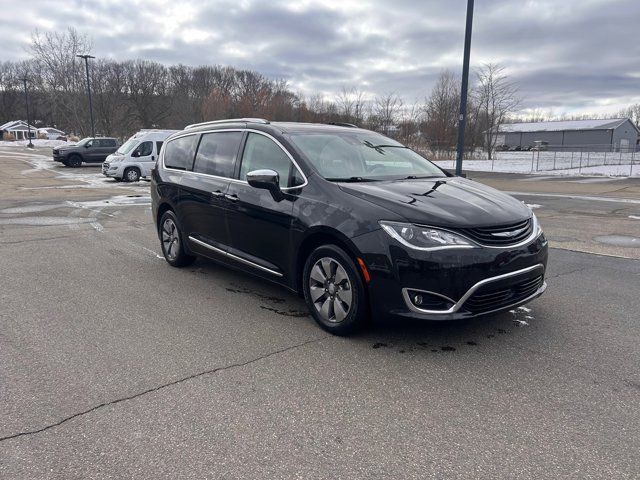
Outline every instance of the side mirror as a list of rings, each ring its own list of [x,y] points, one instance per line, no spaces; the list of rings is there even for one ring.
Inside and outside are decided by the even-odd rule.
[[[257,170],[247,173],[247,180],[249,185],[255,188],[264,189],[268,190],[276,202],[281,200],[285,197],[279,187],[279,175],[276,171],[268,169],[260,169],[262,170]]]
[[[140,151],[138,150],[134,150],[136,151],[132,152],[131,156],[134,157],[140,157]]]
[[[85,148],[89,148],[93,145],[89,143],[88,143],[84,145]]]

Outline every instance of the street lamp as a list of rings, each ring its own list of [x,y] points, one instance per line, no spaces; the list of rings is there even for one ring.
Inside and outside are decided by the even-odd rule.
[[[90,84],[90,80],[88,62],[89,58],[93,59],[96,57],[86,54],[84,55],[76,55],[76,56],[85,60],[85,65],[87,82],[87,86],[89,105],[91,124],[91,130],[92,138],[95,138],[94,118],[93,114],[92,105],[92,101]]]
[[[462,165],[464,149],[467,102],[470,54],[472,27],[474,0],[468,0],[467,8],[465,36],[462,79],[460,109],[459,115],[457,153],[456,164],[456,175],[462,175]]]
[[[30,148],[34,148],[33,144],[31,140],[30,118],[29,109],[28,97],[27,86],[27,80],[29,80],[25,77],[21,79],[23,81],[25,98],[25,102],[27,118],[28,136],[28,143],[27,147]]]

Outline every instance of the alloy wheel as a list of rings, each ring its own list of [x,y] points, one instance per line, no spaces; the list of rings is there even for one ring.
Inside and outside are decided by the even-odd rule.
[[[127,171],[126,175],[129,182],[134,182],[138,180],[138,172],[133,169]]]
[[[325,321],[333,323],[338,323],[344,320],[348,315],[352,305],[353,297],[352,287],[345,269],[336,259],[329,257],[323,257],[316,262],[310,271],[309,284],[309,293],[312,301],[318,313]]]
[[[171,218],[167,218],[162,225],[162,242],[165,253],[170,260],[175,260],[178,255],[180,244],[179,232],[175,222]]]

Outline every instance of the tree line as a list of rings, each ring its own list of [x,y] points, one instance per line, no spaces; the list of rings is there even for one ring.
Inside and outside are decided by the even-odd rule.
[[[141,128],[183,129],[186,124],[233,117],[263,117],[273,121],[336,122],[352,123],[387,134],[414,148],[442,158],[454,156],[460,101],[460,79],[449,71],[442,71],[431,92],[422,98],[409,102],[395,93],[373,96],[355,87],[344,87],[332,98],[295,92],[284,80],[270,79],[257,72],[218,65],[199,66],[167,65],[147,60],[116,61],[107,59],[90,60],[90,75],[96,134],[126,138]],[[53,126],[82,137],[90,134],[90,125],[84,61],[75,55],[92,52],[90,38],[70,28],[61,32],[33,32],[29,48],[30,58],[20,62],[0,62],[0,122],[26,118],[22,78],[28,78],[31,118],[35,126]],[[466,147],[470,153],[483,146],[490,154],[495,146],[495,136],[491,132],[515,114],[521,104],[517,89],[501,65],[487,64],[477,69],[473,76],[468,105]]]

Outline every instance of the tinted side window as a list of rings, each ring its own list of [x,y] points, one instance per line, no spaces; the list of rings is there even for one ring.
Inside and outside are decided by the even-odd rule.
[[[151,141],[146,141],[144,142],[143,142],[138,146],[136,150],[138,151],[140,157],[141,156],[148,156],[152,154],[153,144]]]
[[[255,170],[264,169],[270,169],[276,171],[279,175],[280,187],[287,187],[289,182],[290,173],[295,169],[290,159],[280,147],[268,137],[259,134],[249,133],[243,155],[240,176],[240,180],[246,180],[247,173]]]
[[[116,140],[114,139],[106,139],[102,141],[102,146],[109,147],[116,147],[117,145]]]
[[[165,167],[183,170],[191,170],[195,153],[198,136],[196,135],[190,135],[178,138],[167,143],[164,156]]]
[[[214,133],[204,134],[199,145],[194,168],[195,172],[231,178],[233,176],[235,160],[242,136],[242,132],[220,132]]]

